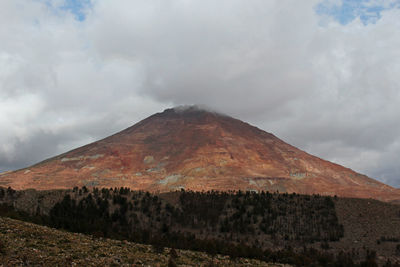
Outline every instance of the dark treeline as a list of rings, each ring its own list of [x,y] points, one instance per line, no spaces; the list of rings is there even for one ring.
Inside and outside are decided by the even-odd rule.
[[[176,193],[179,197],[177,203],[173,205],[161,197],[143,192],[131,192],[128,188],[112,189],[101,189],[94,188],[89,194],[86,189],[81,190],[75,189],[72,195],[66,195],[63,200],[55,205],[50,212],[50,221],[53,226],[69,230],[87,233],[95,231],[100,235],[108,236],[112,233],[124,232],[124,236],[136,235],[137,229],[143,230],[149,228],[154,229],[163,234],[186,229],[191,233],[202,235],[213,235],[234,241],[244,236],[268,236],[271,241],[288,240],[298,240],[307,243],[321,241],[336,241],[343,236],[343,226],[338,223],[333,200],[329,197],[295,195],[297,194],[272,194],[268,192],[257,193],[243,192],[232,193],[218,192],[201,192],[183,191]],[[260,242],[260,240],[250,239],[246,243]]]
[[[203,251],[213,254],[224,254],[233,257],[245,257],[256,258],[266,261],[286,263],[303,266],[376,266],[374,252],[368,252],[365,261],[355,263],[352,254],[343,252],[335,255],[325,250],[318,250],[310,246],[315,242],[326,244],[330,241],[336,241],[343,237],[344,231],[337,218],[333,198],[314,195],[283,194],[264,192],[259,193],[247,192],[201,192],[185,191],[156,195],[140,191],[132,191],[127,188],[100,189],[94,188],[90,190],[84,187],[74,189],[65,195],[63,199],[55,204],[48,214],[29,214],[15,210],[5,204],[0,207],[0,215],[29,221],[71,231],[94,235],[94,236],[128,240],[152,245],[156,248],[170,247]],[[10,188],[8,193],[0,189],[0,199],[14,192]],[[302,244],[302,249],[292,249],[292,244]]]

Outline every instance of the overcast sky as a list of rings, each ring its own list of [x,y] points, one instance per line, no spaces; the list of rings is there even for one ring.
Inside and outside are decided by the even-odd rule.
[[[144,0],[102,0],[0,0],[0,167],[2,171],[21,168],[119,131],[154,113],[173,106],[185,104],[201,104],[251,123],[310,153],[343,165],[396,187],[400,186],[400,0],[309,0],[305,1],[293,0]]]

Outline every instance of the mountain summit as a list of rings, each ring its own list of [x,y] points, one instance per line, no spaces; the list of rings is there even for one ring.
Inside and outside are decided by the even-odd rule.
[[[400,199],[400,190],[391,187],[339,165],[320,159],[284,142],[273,135],[239,120],[214,112],[207,111],[193,106],[169,109],[153,115],[118,133],[96,142],[81,147],[21,170],[0,174],[0,185],[21,189],[33,188],[40,189],[71,188],[75,186],[116,187],[129,187],[133,189],[156,192],[184,189],[198,190],[242,190],[292,192],[307,194],[335,195],[347,197],[373,198],[388,201]]]

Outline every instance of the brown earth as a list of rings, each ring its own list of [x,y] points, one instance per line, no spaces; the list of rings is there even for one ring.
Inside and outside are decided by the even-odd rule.
[[[71,233],[3,217],[0,217],[0,266],[168,266],[171,256],[169,248],[165,248],[162,252],[155,252],[151,246],[131,242],[92,237],[81,234]],[[280,264],[268,263],[257,260],[240,258],[233,260],[227,256],[219,255],[212,256],[202,252],[198,252],[176,249],[176,256],[173,260],[177,266],[255,266],[278,267],[290,267],[290,265],[284,264]]]
[[[365,256],[363,252],[367,249],[377,252],[378,261],[383,264],[388,258],[393,263],[400,264],[400,209],[398,205],[383,202],[371,199],[337,198],[335,201],[335,207],[339,221],[344,227],[344,237],[338,242],[330,242],[331,250],[348,250],[352,249],[356,255],[359,255],[361,259]]]
[[[129,187],[135,190],[146,190],[152,192],[165,192],[182,188],[194,190],[245,190],[291,192],[306,194],[337,195],[344,197],[373,198],[385,201],[400,200],[400,189],[396,189],[344,167],[311,155],[288,144],[273,135],[239,120],[227,116],[190,107],[185,109],[168,109],[161,113],[154,114],[131,127],[104,139],[76,149],[21,170],[0,174],[0,186],[12,186],[15,189],[42,189],[70,188],[77,186],[116,187]]]

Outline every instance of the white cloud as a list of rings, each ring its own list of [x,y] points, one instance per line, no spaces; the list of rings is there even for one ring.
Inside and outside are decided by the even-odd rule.
[[[64,4],[60,2],[49,5],[44,2],[16,0],[18,1],[0,1],[0,25],[8,25],[0,28],[0,111],[0,169],[19,168],[72,148],[106,136],[166,106],[136,93],[137,87],[141,86],[142,73],[138,64],[122,58],[104,61],[98,58],[96,53],[91,52],[85,24],[76,21],[74,15],[67,10],[56,9]]]
[[[202,104],[251,122],[310,152],[399,186],[400,170],[391,158],[400,155],[398,118],[400,97],[398,74],[400,70],[399,56],[400,36],[400,13],[398,9],[384,10],[375,24],[364,25],[358,18],[345,26],[315,13],[316,1],[127,1],[92,1],[92,10],[85,10],[86,20],[79,23],[69,11],[56,12],[41,2],[20,0],[0,2],[0,24],[10,26],[0,28],[0,52],[0,103],[15,103],[15,120],[1,118],[7,126],[0,136],[2,141],[7,140],[8,148],[0,147],[0,154],[14,154],[13,159],[0,157],[0,166],[19,167],[119,130],[170,105],[187,104]],[[48,137],[54,149],[44,149],[31,156],[22,156],[21,151],[32,150],[32,142],[49,142],[37,138],[43,134]],[[13,125],[24,125],[25,139],[11,139],[19,133]],[[29,103],[25,99],[30,97],[36,100]],[[0,113],[4,113],[5,106],[0,106]]]

